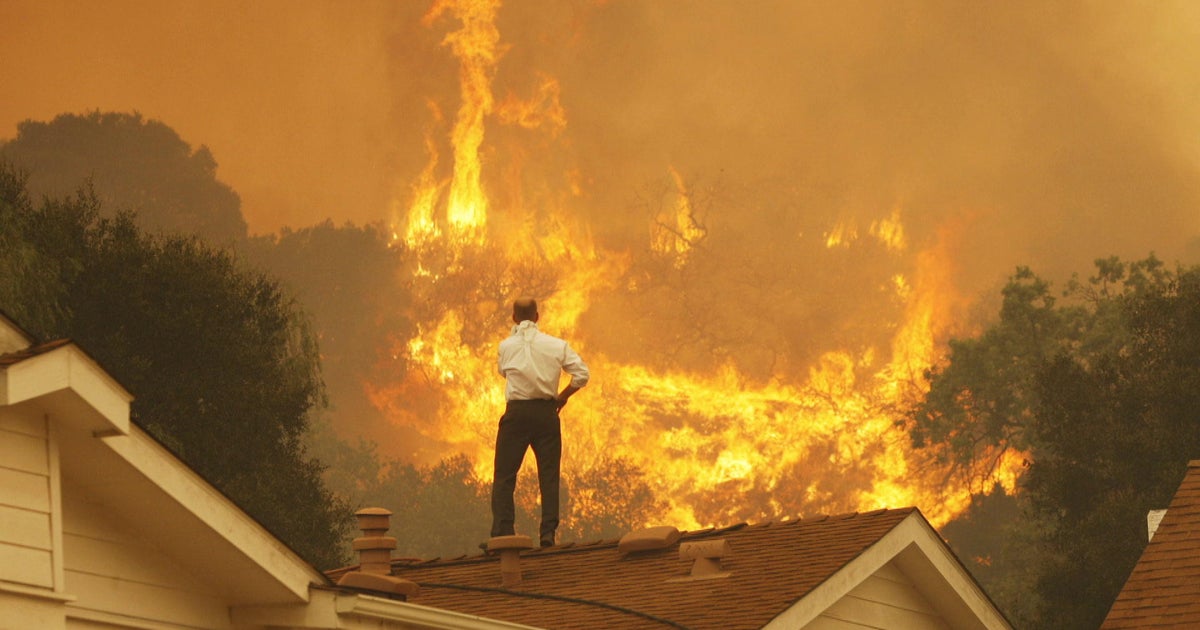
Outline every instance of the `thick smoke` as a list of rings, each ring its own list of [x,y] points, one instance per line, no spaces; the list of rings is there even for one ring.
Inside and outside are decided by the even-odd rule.
[[[510,2],[499,10],[499,28],[507,51],[499,63],[494,92],[528,98],[540,72],[560,80],[572,156],[597,224],[627,204],[631,190],[668,168],[750,182],[766,177],[789,177],[812,192],[816,213],[873,219],[900,202],[913,234],[927,234],[950,213],[972,213],[973,277],[989,280],[1020,262],[1077,270],[1101,254],[1141,255],[1152,249],[1171,258],[1196,231],[1195,99],[1200,83],[1200,23],[1194,3],[723,2]],[[453,111],[457,66],[439,40],[454,24],[420,24],[427,5],[417,2],[297,3],[293,2],[87,3],[14,0],[0,4],[0,21],[12,26],[0,43],[0,129],[70,111],[135,109],[210,147],[221,163],[221,174],[241,195],[252,232],[310,225],[326,217],[364,222],[389,219],[389,201],[403,194],[423,164],[429,99]]]
[[[606,251],[633,253],[628,276],[585,314],[583,340],[616,359],[701,370],[732,360],[752,379],[798,373],[829,348],[884,347],[901,312],[892,277],[913,274],[914,253],[945,246],[957,292],[985,296],[1021,263],[1052,276],[1087,269],[1092,259],[1113,254],[1195,262],[1200,202],[1195,100],[1200,93],[1200,12],[1193,3],[766,2],[545,0],[509,2],[497,13],[502,49],[491,88],[499,105],[535,102],[526,119],[493,114],[482,158],[496,227],[565,212]],[[209,147],[220,164],[220,177],[238,191],[252,233],[312,225],[325,218],[360,223],[400,220],[432,146],[443,178],[453,162],[447,136],[459,103],[458,63],[442,40],[459,26],[449,13],[424,23],[425,2],[84,3],[10,0],[0,4],[0,23],[14,25],[0,41],[0,137],[10,136],[18,121],[96,109],[140,112]],[[672,171],[686,183],[706,233],[685,270],[654,267],[644,255],[652,230],[676,192]],[[869,237],[870,225],[895,216],[904,227],[906,254]],[[830,236],[844,229],[859,240],[829,248]],[[567,124],[532,127],[559,110]]]

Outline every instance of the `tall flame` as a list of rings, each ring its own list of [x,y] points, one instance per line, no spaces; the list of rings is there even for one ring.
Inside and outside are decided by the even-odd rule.
[[[455,150],[454,168],[447,206],[447,221],[457,239],[478,242],[483,238],[483,228],[487,219],[487,198],[482,187],[482,169],[478,153],[484,141],[485,119],[492,112],[494,100],[491,88],[492,77],[501,52],[499,32],[494,23],[500,4],[499,0],[437,0],[424,17],[423,24],[428,27],[448,11],[461,21],[463,28],[448,35],[444,41],[460,61],[460,80],[462,101],[452,133],[452,144]]]
[[[481,151],[487,121],[556,136],[567,126],[556,83],[544,75],[530,100],[509,97],[494,119],[490,81],[503,48],[494,21],[499,5],[495,0],[438,0],[424,17],[427,27],[449,12],[463,25],[445,40],[461,63],[462,100],[451,138],[454,154],[453,175],[438,180],[436,142],[429,140],[430,164],[413,186],[405,240],[421,263],[413,281],[417,335],[397,342],[394,353],[407,358],[408,374],[401,382],[369,384],[374,402],[396,422],[418,429],[444,455],[467,453],[482,478],[490,478],[495,423],[503,408],[502,384],[495,367],[496,344],[506,331],[509,301],[517,294],[536,294],[543,307],[542,329],[570,340],[592,368],[593,383],[564,410],[565,476],[578,478],[613,458],[640,472],[666,509],[653,518],[687,528],[793,514],[918,505],[935,524],[944,522],[967,505],[967,489],[946,490],[943,469],[915,454],[897,423],[898,411],[927,389],[923,373],[934,360],[934,340],[950,317],[946,297],[955,295],[948,276],[951,229],[924,250],[909,254],[899,206],[865,230],[894,256],[912,258],[912,274],[894,273],[889,290],[906,308],[888,349],[864,348],[824,352],[802,378],[783,374],[766,381],[743,374],[733,362],[704,374],[611,358],[594,341],[620,332],[587,328],[585,316],[596,299],[624,290],[632,252],[600,248],[566,207],[504,208],[490,224]],[[709,228],[700,225],[682,176],[674,168],[675,205],[652,219],[648,248],[682,269]],[[829,248],[852,248],[860,231],[848,223],[830,226],[824,240]],[[1001,481],[1011,485],[1016,461],[1005,461]],[[569,174],[560,186],[577,195],[578,178]],[[524,185],[519,172],[504,178],[513,188]],[[519,190],[506,198],[523,199]]]

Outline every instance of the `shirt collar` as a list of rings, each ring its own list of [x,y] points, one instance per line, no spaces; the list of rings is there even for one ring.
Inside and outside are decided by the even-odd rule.
[[[524,320],[518,324],[513,326],[511,333],[512,335],[516,335],[521,332],[530,329],[537,333],[538,330],[536,322],[529,320]]]

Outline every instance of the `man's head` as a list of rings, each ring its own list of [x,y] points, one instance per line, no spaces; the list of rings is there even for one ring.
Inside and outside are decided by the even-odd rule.
[[[521,297],[514,301],[513,306],[513,321],[518,324],[523,321],[528,320],[537,322],[539,317],[536,300],[529,297]]]

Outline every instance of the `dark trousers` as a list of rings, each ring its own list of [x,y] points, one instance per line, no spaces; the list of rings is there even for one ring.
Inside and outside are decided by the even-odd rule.
[[[536,459],[541,498],[540,541],[552,543],[559,521],[559,494],[562,441],[556,400],[529,400],[525,401],[509,401],[497,431],[494,466],[494,480],[491,499],[493,521],[491,531],[493,537],[514,534],[515,507],[514,496],[518,472],[527,449],[532,447]]]

